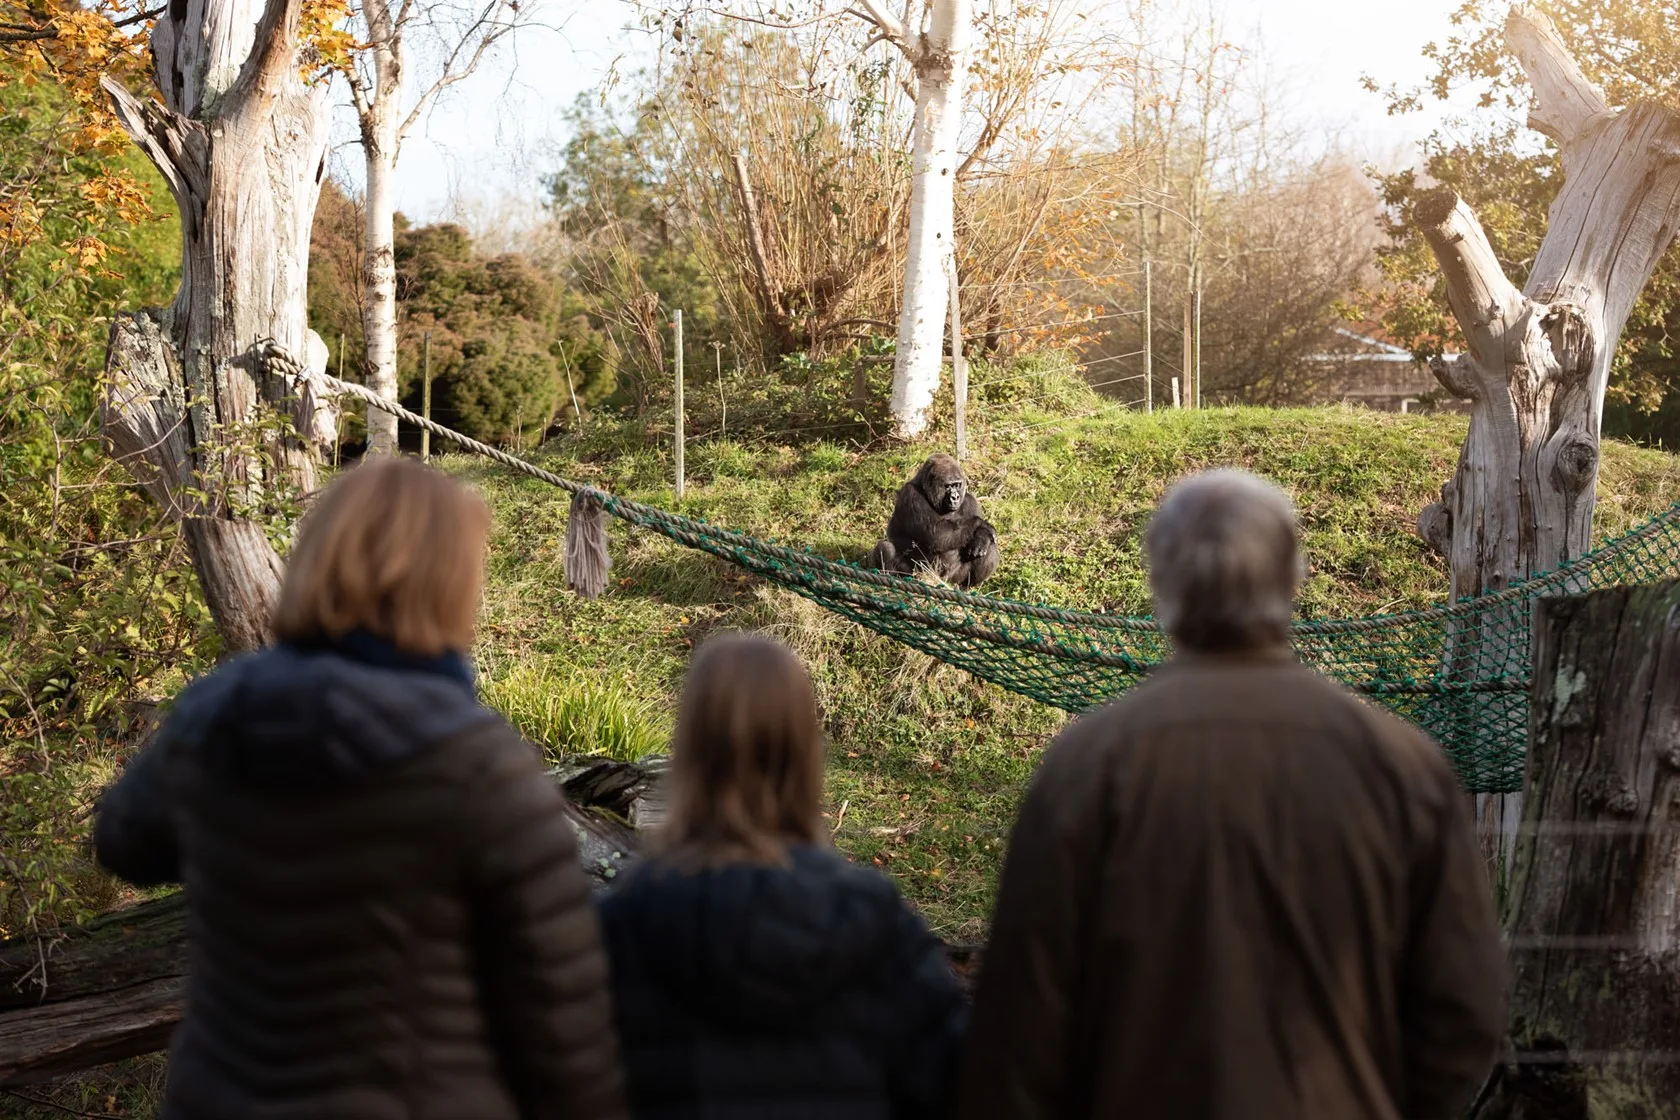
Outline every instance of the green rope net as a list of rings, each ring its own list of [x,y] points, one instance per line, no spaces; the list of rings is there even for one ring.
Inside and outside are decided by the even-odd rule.
[[[1358,619],[1308,620],[1295,625],[1294,644],[1301,659],[1428,731],[1444,747],[1467,790],[1480,794],[1520,791],[1528,732],[1531,614],[1538,597],[1680,577],[1680,502],[1592,553],[1500,592],[1437,608]],[[744,568],[877,632],[1005,688],[1070,712],[1082,712],[1121,694],[1169,654],[1168,642],[1152,619],[1067,610],[967,593],[907,577],[885,575],[594,491],[588,491],[613,515]]]
[[[617,518],[724,559],[886,636],[1010,690],[1070,712],[1083,712],[1124,692],[1169,654],[1167,641],[1153,620],[1060,609],[962,592],[911,578],[880,573],[752,537],[583,486],[421,417],[356,385],[325,377],[328,388],[371,404],[529,476],[594,500]],[[1501,591],[1437,608],[1367,618],[1299,621],[1293,643],[1304,661],[1425,729],[1441,744],[1470,792],[1501,793],[1521,790],[1527,741],[1531,614],[1536,599],[1605,587],[1653,582],[1680,576],[1680,507],[1680,503],[1593,552]],[[267,359],[299,377],[302,365],[275,346]]]

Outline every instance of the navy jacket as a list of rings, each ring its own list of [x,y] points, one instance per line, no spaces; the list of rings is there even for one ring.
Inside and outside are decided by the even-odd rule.
[[[167,1120],[615,1120],[623,1115],[621,1074],[612,1032],[604,955],[562,795],[533,751],[502,719],[479,705],[460,659],[408,664],[376,642],[350,642],[336,650],[269,649],[232,661],[186,690],[153,740],[102,799],[95,821],[96,856],[105,867],[135,884],[185,883],[189,911],[186,1015],[174,1038],[162,1115]]]
[[[937,1120],[949,1113],[955,1060],[966,1016],[966,1002],[938,942],[883,875],[852,866],[830,850],[795,848],[789,867],[739,865],[688,873],[653,862],[636,868],[598,903],[611,968],[617,1020],[634,1114],[640,1120]]]

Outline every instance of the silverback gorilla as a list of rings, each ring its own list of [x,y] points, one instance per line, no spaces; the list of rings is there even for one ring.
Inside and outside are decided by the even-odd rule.
[[[913,478],[899,489],[885,535],[868,557],[868,568],[911,575],[924,566],[951,584],[963,588],[974,588],[994,573],[999,563],[999,548],[994,528],[982,517],[978,501],[968,489],[967,478],[953,457],[939,453],[927,459]]]

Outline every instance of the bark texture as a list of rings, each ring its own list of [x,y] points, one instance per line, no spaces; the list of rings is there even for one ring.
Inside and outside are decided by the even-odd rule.
[[[1524,819],[1507,906],[1514,974],[1511,1053],[1493,1077],[1475,1114],[1478,1120],[1587,1120],[1591,1117],[1652,1118],[1673,1116],[1680,1100],[1680,580],[1653,587],[1621,588],[1539,603],[1536,614],[1536,675]]]
[[[162,102],[139,98],[108,78],[105,83],[120,122],[165,177],[181,215],[183,264],[180,289],[170,308],[117,317],[110,334],[103,427],[115,453],[165,508],[182,518],[211,611],[229,652],[261,645],[281,568],[259,520],[282,495],[314,486],[314,441],[327,427],[315,393],[300,412],[296,385],[268,373],[261,357],[265,340],[305,357],[313,373],[325,373],[326,347],[306,326],[307,247],[324,166],[328,121],[324,85],[310,85],[299,74],[309,63],[297,40],[301,0],[191,0],[165,8],[152,31],[154,74]]]
[[[1627,315],[1680,224],[1680,114],[1650,101],[1613,111],[1578,68],[1545,15],[1517,6],[1506,21],[1506,39],[1535,88],[1529,124],[1560,144],[1565,182],[1550,212],[1547,234],[1521,291],[1506,278],[1475,215],[1451,190],[1443,189],[1420,198],[1412,215],[1442,268],[1449,300],[1469,352],[1431,367],[1439,383],[1453,395],[1472,402],[1470,427],[1454,477],[1418,519],[1419,534],[1449,558],[1453,599],[1495,591],[1582,554],[1590,546],[1604,394],[1611,365]],[[1520,799],[1496,796],[1479,798],[1483,830],[1505,836],[1520,814]],[[1483,622],[1481,648],[1490,648],[1498,619]],[[1504,624],[1515,629],[1525,623],[1518,605]],[[1493,673],[1513,667],[1480,665],[1475,672]],[[1473,667],[1454,664],[1448,669],[1461,675]],[[1526,642],[1508,643],[1519,657]]]

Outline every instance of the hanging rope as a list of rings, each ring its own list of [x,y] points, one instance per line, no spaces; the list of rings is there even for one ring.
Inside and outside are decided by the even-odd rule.
[[[426,419],[360,386],[305,370],[293,357],[269,343],[264,351],[267,362],[298,384],[357,399],[487,458],[574,495],[565,546],[566,580],[581,594],[592,597],[603,592],[609,567],[604,523],[608,514],[739,566],[875,631],[998,685],[1071,712],[1083,711],[1123,692],[1169,654],[1167,643],[1154,620],[1076,611],[985,596],[876,571],[755,538],[586,486]],[[1529,627],[1533,600],[1545,596],[1680,576],[1680,507],[1679,503],[1599,550],[1498,592],[1446,606],[1368,618],[1300,621],[1294,628],[1295,647],[1303,660],[1428,730],[1448,753],[1466,787],[1476,793],[1520,790],[1528,731]]]

